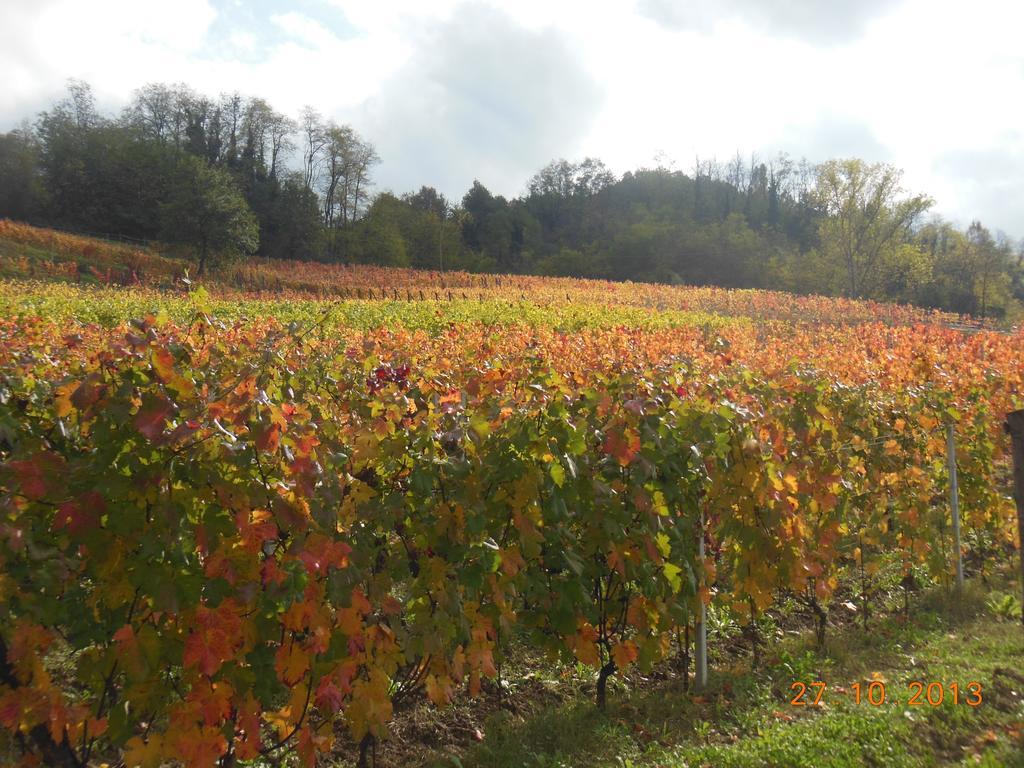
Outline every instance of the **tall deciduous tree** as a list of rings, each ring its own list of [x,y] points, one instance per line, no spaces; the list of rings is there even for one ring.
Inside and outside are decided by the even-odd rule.
[[[197,260],[197,274],[202,275],[207,265],[212,262],[235,256],[254,253],[259,245],[259,231],[256,219],[241,193],[235,188],[231,175],[224,170],[207,165],[201,158],[183,157],[174,179],[168,202],[160,207],[164,239],[187,245],[195,249]]]
[[[856,298],[871,292],[878,267],[903,243],[916,219],[932,205],[931,199],[923,195],[907,196],[901,186],[901,171],[887,164],[870,164],[858,159],[828,161],[819,166],[814,199],[825,215],[819,227],[822,249],[827,255],[840,261],[846,274],[846,294]]]
[[[616,182],[615,175],[598,159],[589,157],[577,163],[572,163],[564,159],[551,162],[535,174],[528,184],[530,195],[552,195],[565,198],[573,196],[588,196],[596,194]]]
[[[68,95],[50,110],[40,113],[35,127],[40,140],[39,162],[42,176],[48,192],[51,216],[58,224],[87,227],[91,218],[96,182],[95,174],[90,172],[97,153],[91,151],[90,140],[93,132],[106,123],[95,109],[95,101],[90,87],[84,82],[72,80],[68,86]]]
[[[323,156],[329,140],[327,129],[319,112],[307,105],[302,111],[299,118],[300,143],[303,154],[303,175],[305,186],[309,189],[314,189],[322,166]]]
[[[41,210],[44,190],[38,171],[39,144],[30,128],[26,125],[20,128],[5,134],[0,134],[0,216],[23,220],[33,220]]]
[[[980,221],[974,221],[967,230],[966,235],[969,257],[975,272],[974,291],[978,301],[980,315],[985,316],[991,312],[993,300],[1002,288],[1005,293],[1006,286],[999,283],[1006,283],[1007,269],[1012,257],[1012,245],[1002,236],[998,241]]]

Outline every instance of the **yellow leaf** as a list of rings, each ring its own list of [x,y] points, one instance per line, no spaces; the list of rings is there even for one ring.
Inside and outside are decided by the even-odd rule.
[[[355,440],[353,455],[353,462],[357,464],[362,463],[369,463],[376,459],[379,454],[379,439],[371,432],[362,432]]]
[[[388,691],[390,682],[386,674],[380,668],[372,668],[367,679],[359,679],[354,686],[351,702],[345,712],[353,738],[360,739],[369,731],[379,736],[383,735],[387,721],[391,718],[393,707]]]
[[[132,738],[125,744],[124,755],[124,763],[127,768],[158,768],[164,757],[163,744],[163,737],[159,734],[152,734],[146,742],[139,735]]]
[[[71,400],[71,395],[79,385],[76,381],[57,387],[57,394],[54,401],[56,415],[60,418],[67,417],[74,409]]]
[[[275,730],[279,739],[284,739],[293,729],[290,705],[279,710],[266,713],[265,717],[270,724]]]
[[[453,689],[452,680],[446,675],[439,676],[432,674],[427,676],[426,685],[426,692],[429,699],[438,707],[442,707],[448,704],[451,700],[453,696]]]

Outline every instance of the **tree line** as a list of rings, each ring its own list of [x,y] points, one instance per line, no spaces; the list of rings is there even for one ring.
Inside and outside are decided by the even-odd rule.
[[[929,213],[934,201],[903,189],[899,168],[844,158],[815,164],[786,156],[699,160],[686,172],[660,162],[616,176],[598,159],[554,160],[536,173],[521,196],[509,200],[476,181],[460,200],[450,200],[431,186],[402,195],[374,190],[373,169],[381,159],[373,145],[350,126],[335,123],[308,106],[295,120],[277,111],[264,100],[231,93],[211,99],[183,85],[150,84],[138,90],[119,116],[101,115],[89,85],[72,80],[66,97],[21,127],[0,136],[0,216],[77,231],[179,243],[192,249],[201,271],[213,260],[248,255],[417,267],[766,288],[901,301],[977,315],[1001,317],[1018,313],[1024,298],[1023,246],[975,221],[965,230]]]

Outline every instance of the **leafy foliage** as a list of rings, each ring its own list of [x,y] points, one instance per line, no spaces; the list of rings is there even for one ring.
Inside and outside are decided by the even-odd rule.
[[[231,227],[207,228],[207,247],[219,232],[235,231],[218,245],[267,257],[490,273],[543,274],[618,280],[778,289],[890,300],[1001,319],[1019,316],[1024,293],[1020,243],[975,221],[965,232],[942,220],[918,221],[931,203],[927,196],[902,193],[898,168],[854,159],[823,159],[818,165],[786,156],[699,160],[684,173],[662,156],[655,164],[615,175],[599,159],[553,160],[537,172],[520,198],[496,196],[477,179],[461,198],[450,200],[431,186],[403,195],[373,192],[372,168],[381,160],[370,142],[306,106],[295,121],[275,111],[265,100],[227,93],[212,99],[181,85],[147,84],[135,92],[120,117],[100,114],[88,83],[71,81],[67,96],[37,116],[34,125],[0,135],[0,215],[78,232],[188,244],[205,263],[204,238],[195,227],[204,211],[213,212]]]
[[[225,171],[209,166],[200,158],[187,157],[182,159],[170,199],[159,208],[164,238],[170,242],[179,242],[193,247],[198,256],[197,275],[202,274],[209,260],[256,252],[259,239],[257,222],[241,194],[234,189],[230,176]]]
[[[432,335],[402,330],[340,331],[314,319],[284,327],[272,321],[225,323],[210,316],[212,301],[199,291],[185,323],[151,315],[128,325],[65,338],[66,328],[25,317],[0,323],[0,723],[33,754],[65,766],[121,751],[127,765],[150,766],[172,757],[192,766],[294,752],[307,764],[331,747],[336,719],[364,744],[385,736],[393,710],[417,695],[443,707],[463,685],[474,695],[496,673],[502,638],[519,627],[541,648],[609,675],[632,664],[648,667],[666,654],[677,629],[689,625],[699,600],[726,607],[746,622],[768,609],[782,591],[808,594],[827,607],[842,569],[869,567],[871,550],[893,549],[940,580],[950,572],[943,526],[945,423],[957,422],[965,529],[974,541],[992,541],[989,558],[1013,543],[1008,502],[996,493],[1000,415],[1018,400],[1022,374],[1018,338],[983,333],[970,337],[937,327],[767,327],[643,330],[624,327],[571,334],[542,326],[459,324]],[[708,555],[696,557],[702,535]]]

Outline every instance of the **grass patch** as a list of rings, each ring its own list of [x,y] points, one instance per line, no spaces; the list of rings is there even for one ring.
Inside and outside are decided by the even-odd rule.
[[[703,697],[684,692],[679,674],[663,674],[663,680],[622,680],[610,695],[609,710],[602,714],[579,692],[560,703],[541,705],[520,716],[500,710],[483,722],[484,739],[479,744],[446,753],[436,749],[422,764],[467,768],[565,768],[571,766],[692,768],[699,766],[746,768],[777,766],[930,766],[951,765],[1024,766],[1024,634],[1018,622],[1008,621],[991,608],[987,591],[972,583],[961,597],[936,592],[925,595],[908,621],[896,616],[872,621],[867,632],[851,625],[829,639],[825,653],[817,654],[809,637],[791,637],[776,647],[760,670],[751,671],[745,658],[716,671]],[[795,680],[827,682],[822,707],[792,707],[790,686]],[[943,682],[943,704],[910,706],[910,682]],[[853,683],[873,680],[884,681],[888,698],[881,706],[853,702]],[[982,704],[968,707],[964,690],[971,680],[982,684]],[[961,703],[953,704],[949,684],[956,682],[961,687]]]

